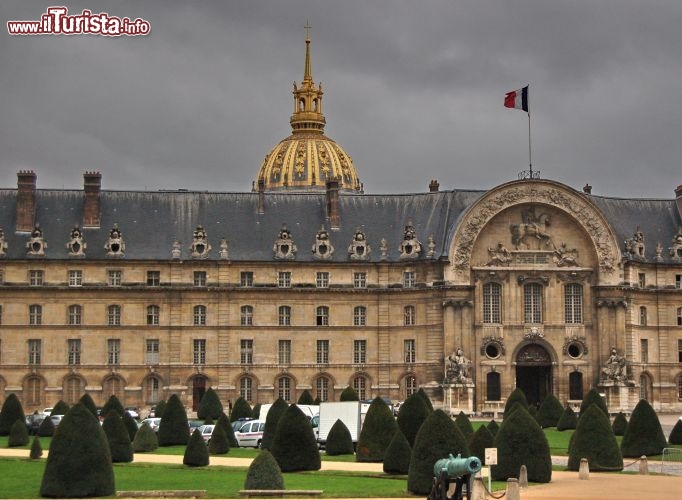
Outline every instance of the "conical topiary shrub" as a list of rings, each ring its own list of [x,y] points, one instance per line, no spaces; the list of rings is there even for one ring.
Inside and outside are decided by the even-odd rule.
[[[251,463],[248,469],[244,485],[244,489],[251,490],[280,490],[284,489],[284,482],[281,470],[276,460],[268,450],[262,450]]]
[[[429,409],[429,410],[433,411],[434,409],[432,403],[430,399],[422,387],[417,392],[417,394],[421,396]]]
[[[513,405],[517,403],[521,404],[527,411],[528,407],[528,403],[524,392],[519,388],[515,388],[510,394],[506,401],[504,410],[503,421],[507,416]]]
[[[341,392],[340,396],[339,401],[359,401],[359,396],[357,392],[350,386],[348,386]]]
[[[223,412],[216,423],[216,426],[220,426],[223,428],[226,438],[228,442],[229,448],[238,448],[239,445],[234,434],[234,431],[232,427],[226,414]]]
[[[161,400],[155,405],[155,409],[154,414],[155,418],[162,418],[166,408],[166,404],[167,404],[165,400]]]
[[[279,465],[282,472],[287,472],[311,470],[319,470],[321,466],[320,455],[315,437],[309,420],[297,405],[290,405],[284,412],[278,420],[277,427],[271,449],[272,454]]]
[[[613,433],[617,436],[623,436],[627,428],[628,422],[626,417],[623,412],[619,412],[614,419],[612,426]]]
[[[10,393],[5,400],[0,411],[0,436],[5,436],[9,435],[11,428],[17,420],[25,422],[25,415],[20,401],[14,393]]]
[[[208,444],[208,450],[209,454],[217,455],[224,454],[228,453],[230,449],[230,445],[223,426],[215,424],[210,440]]]
[[[223,412],[223,406],[218,395],[212,388],[208,388],[201,399],[197,412],[197,419],[205,420],[209,417],[214,420],[218,419]]]
[[[314,399],[314,403],[313,404],[317,406],[319,406],[322,401],[320,397],[319,396]]]
[[[431,489],[433,478],[433,467],[437,460],[448,457],[451,452],[455,456],[461,453],[462,457],[469,457],[469,450],[467,444],[459,429],[448,415],[440,409],[432,412],[424,422],[416,436],[412,451],[408,475],[408,482],[407,489],[417,495],[427,495]]]
[[[132,444],[134,453],[143,452],[150,452],[156,450],[158,447],[158,439],[156,434],[148,423],[144,422],[140,427],[134,438]]]
[[[186,445],[189,440],[189,427],[185,409],[177,395],[173,394],[169,399],[166,405],[163,416],[161,419],[158,430],[158,438],[159,446]]]
[[[268,449],[272,448],[279,420],[288,407],[288,403],[281,398],[278,398],[271,406],[266,416],[264,430],[261,444],[261,448]]]
[[[569,449],[568,470],[579,471],[581,458],[587,458],[590,471],[623,470],[623,459],[608,418],[596,405],[591,405],[580,417],[576,430],[572,436]]]
[[[113,463],[124,463],[133,461],[133,449],[129,435],[121,416],[113,409],[109,411],[102,423],[102,427],[107,438]]]
[[[498,465],[492,466],[492,480],[503,480],[518,477],[520,465],[526,465],[528,481],[543,483],[550,482],[552,473],[552,465],[549,445],[544,433],[537,422],[525,409],[519,408],[506,416],[495,438],[495,446],[498,451]]]
[[[262,404],[258,403],[252,408],[252,418],[255,419],[260,419],[260,412]]]
[[[125,412],[122,418],[122,421],[129,435],[129,439],[132,443],[138,430],[138,425],[136,420],[127,412]]]
[[[111,410],[115,411],[118,415],[122,417],[124,413],[124,409],[120,401],[116,396],[117,395],[112,394],[104,405],[101,411],[101,414],[105,419]]]
[[[8,441],[8,447],[12,447],[23,446],[27,445],[29,441],[29,437],[27,428],[24,420],[17,420],[12,426],[10,430]]]
[[[200,467],[209,465],[209,453],[200,431],[196,429],[189,440],[183,458],[183,464],[192,467]]]
[[[545,398],[542,403],[536,416],[536,419],[542,428],[555,427],[557,426],[559,420],[563,414],[564,409],[561,403],[554,395],[550,393]]]
[[[337,419],[330,429],[325,445],[326,454],[332,456],[337,455],[354,454],[354,446],[351,434],[349,430],[342,420]]]
[[[96,405],[93,400],[91,396],[87,393],[85,393],[79,400],[79,402],[85,406],[96,418],[100,418],[99,417]]]
[[[408,441],[400,429],[397,429],[393,437],[386,450],[383,465],[384,472],[390,474],[408,474],[411,455],[411,448]]]
[[[412,446],[417,433],[423,423],[432,411],[427,404],[423,396],[417,392],[409,396],[400,407],[396,421],[400,430],[407,440],[411,447]]]
[[[499,429],[499,425],[495,420],[491,420],[488,424],[487,427],[489,431],[493,436],[494,437],[497,433]]]
[[[457,425],[465,439],[468,442],[472,435],[473,435],[474,431],[473,427],[469,419],[466,414],[461,410],[455,419],[455,424]]]
[[[557,424],[557,431],[563,431],[572,429],[576,429],[578,421],[577,416],[574,411],[570,406],[567,406]]]
[[[79,403],[73,406],[60,422],[59,430],[52,439],[40,489],[40,495],[44,497],[68,498],[73,497],[103,497],[115,495],[115,481],[112,462],[107,439],[99,422],[85,406]]]
[[[641,399],[635,407],[633,411],[625,433],[621,442],[621,451],[623,457],[640,457],[644,455],[648,456],[661,454],[667,443],[658,417],[653,409],[645,399]]]
[[[682,420],[678,419],[669,436],[668,442],[672,445],[682,445]]]
[[[54,406],[52,411],[50,415],[64,415],[68,412],[70,408],[69,404],[62,400],[59,400]]]
[[[309,391],[307,389],[303,391],[297,402],[297,404],[302,405],[312,405],[315,403],[313,398]]]
[[[605,415],[609,415],[608,409],[605,400],[599,393],[596,389],[593,388],[586,393],[581,403],[580,410],[580,415],[589,408],[590,404],[595,404],[603,411]]]
[[[251,407],[247,401],[243,397],[239,397],[235,402],[230,413],[229,417],[231,422],[237,421],[241,418],[252,418],[252,411]]]
[[[54,435],[55,427],[52,420],[49,416],[44,418],[40,425],[38,429],[37,435],[41,437],[51,437]]]
[[[485,425],[481,425],[473,434],[469,440],[468,444],[469,448],[470,456],[474,456],[480,459],[482,464],[484,464],[485,454],[485,448],[494,448],[494,437]]]
[[[42,457],[43,453],[42,447],[38,436],[34,436],[34,438],[32,442],[29,458],[33,459],[37,459],[41,457]]]
[[[392,439],[398,427],[392,412],[382,398],[377,397],[371,403],[366,414],[362,428],[358,440],[356,454],[356,460],[363,462],[380,462],[384,460],[385,452]]]

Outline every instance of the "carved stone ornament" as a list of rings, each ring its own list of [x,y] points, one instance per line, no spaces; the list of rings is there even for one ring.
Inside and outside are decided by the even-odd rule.
[[[387,242],[385,238],[382,238],[380,241],[381,260],[386,260],[388,257],[388,247]]]
[[[531,327],[529,331],[524,333],[523,337],[525,340],[534,341],[542,339],[545,337],[544,333],[540,331],[538,327]]]
[[[626,239],[624,243],[625,250],[624,253],[624,257],[633,260],[645,260],[645,247],[644,236],[639,227],[638,226],[632,238]]]
[[[550,364],[552,360],[549,354],[545,348],[538,344],[529,344],[520,349],[516,360],[518,365],[543,365]]]
[[[655,251],[655,258],[656,262],[663,262],[663,258],[662,255],[663,251],[663,247],[661,243],[659,242],[658,241]]]
[[[563,344],[562,351],[565,356],[569,356],[569,347],[576,344],[580,347],[581,355],[586,355],[588,352],[588,347],[586,338],[581,336],[574,336],[570,338],[567,338]]]
[[[480,270],[473,273],[474,280],[486,283],[489,282],[508,282],[510,274],[509,271],[491,270],[490,271],[484,270]]]
[[[171,255],[172,259],[177,260],[181,259],[182,251],[181,242],[177,240],[175,240],[172,246],[171,251]]]
[[[504,344],[504,341],[502,337],[489,336],[482,339],[482,343],[480,349],[480,354],[485,357],[488,345],[493,345],[497,348],[499,352],[499,356],[504,356],[506,352]]]
[[[540,213],[536,215],[536,207],[532,206],[521,211],[522,223],[510,225],[510,230],[512,238],[512,242],[516,250],[524,249],[529,250],[550,250],[555,248],[550,232],[549,234],[548,228],[551,222],[549,214],[545,213]]]
[[[76,257],[85,257],[85,249],[87,248],[87,244],[83,241],[83,237],[81,229],[77,226],[71,230],[70,235],[70,239],[66,246],[69,251],[69,256]]]
[[[109,233],[109,238],[104,247],[107,252],[107,256],[121,257],[125,254],[125,244],[123,239],[122,234],[116,223],[113,227]]]
[[[507,248],[500,242],[498,242],[496,247],[489,247],[488,250],[489,259],[485,266],[508,266],[513,259],[511,254]]]
[[[278,238],[273,247],[274,256],[276,259],[289,260],[293,260],[296,256],[297,248],[292,239],[290,231],[287,228],[284,224],[279,232]]]
[[[457,348],[453,353],[445,358],[445,374],[446,380],[450,383],[456,383],[467,384],[472,382],[470,374],[472,363],[464,354],[462,348]]]
[[[434,258],[436,245],[435,240],[433,235],[429,235],[428,238],[427,249],[428,247],[427,253],[427,257],[431,259]]]
[[[42,230],[36,225],[32,231],[31,236],[29,240],[26,244],[27,252],[28,255],[39,256],[45,255],[45,250],[47,247],[47,243],[44,239]]]
[[[611,347],[610,355],[607,359],[601,371],[601,377],[602,381],[610,381],[622,383],[627,383],[630,377],[628,371],[628,363],[624,356],[620,355],[615,347]]]
[[[620,252],[615,235],[602,214],[589,200],[559,183],[546,180],[535,180],[531,182],[521,180],[509,183],[486,194],[469,209],[462,219],[452,239],[450,254],[454,282],[466,283],[470,275],[471,258],[474,245],[479,235],[496,215],[511,207],[523,204],[546,204],[564,212],[584,228],[586,234],[590,237],[598,258],[602,279],[608,282],[617,282],[618,277],[614,267],[620,262]]]
[[[219,253],[220,259],[225,260],[229,260],[229,242],[224,238],[220,240],[220,248]]]
[[[348,248],[348,254],[351,260],[369,260],[369,256],[371,252],[371,247],[367,242],[365,233],[361,229],[357,229],[355,233],[352,241]]]
[[[555,249],[553,256],[554,263],[559,267],[566,267],[579,266],[577,260],[579,256],[578,250],[574,248],[569,248],[565,242]]]
[[[672,258],[677,261],[682,259],[682,227],[679,227],[677,233],[674,237],[672,241],[672,245],[669,249],[669,253]]]
[[[193,233],[193,240],[190,249],[190,256],[194,259],[203,259],[207,258],[212,247],[208,242],[207,233],[202,225],[198,225]]]
[[[567,271],[565,272],[556,272],[555,277],[557,282],[589,282],[591,275],[591,271]]]
[[[416,236],[416,231],[409,220],[406,226],[405,225],[403,240],[399,246],[400,258],[404,260],[418,258],[422,248],[421,244]]]
[[[316,259],[327,260],[331,259],[334,251],[334,247],[331,243],[328,231],[327,231],[323,225],[317,233],[315,242],[312,247],[312,251],[313,255]]]
[[[6,255],[6,251],[8,247],[8,243],[5,240],[4,230],[0,227],[0,257],[4,256]]]

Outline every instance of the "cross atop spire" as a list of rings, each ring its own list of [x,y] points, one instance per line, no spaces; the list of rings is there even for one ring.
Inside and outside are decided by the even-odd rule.
[[[305,82],[307,81],[312,82],[312,68],[310,54],[310,30],[312,27],[307,19],[304,27],[306,30],[306,50],[305,61],[304,76],[303,81]]]

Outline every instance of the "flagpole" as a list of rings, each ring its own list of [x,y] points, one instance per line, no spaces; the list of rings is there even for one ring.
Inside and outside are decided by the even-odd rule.
[[[530,178],[533,179],[532,159],[531,152],[531,126],[530,113],[528,110],[528,133],[529,155],[529,164]]]

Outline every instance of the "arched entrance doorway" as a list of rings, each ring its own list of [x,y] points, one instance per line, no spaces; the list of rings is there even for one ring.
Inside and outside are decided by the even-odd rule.
[[[192,382],[192,410],[197,412],[199,404],[205,393],[206,389],[207,378],[201,375],[193,377]]]
[[[516,387],[522,389],[525,394],[529,404],[539,405],[548,394],[552,392],[552,365],[550,353],[540,344],[531,343],[521,348],[518,353],[516,359]]]

